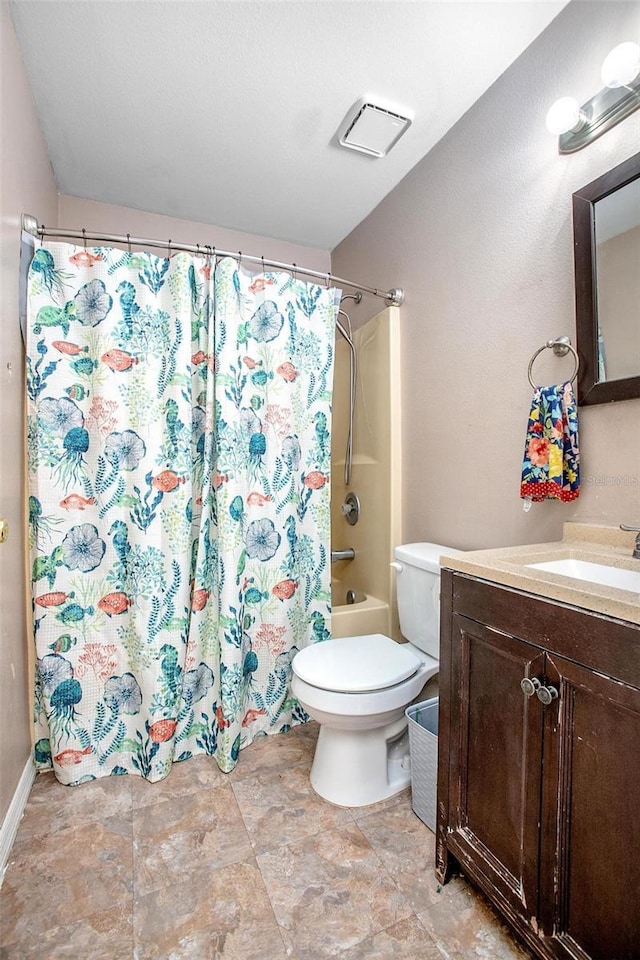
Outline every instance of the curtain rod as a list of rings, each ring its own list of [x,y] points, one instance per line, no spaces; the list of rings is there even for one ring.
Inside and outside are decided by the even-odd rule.
[[[22,229],[36,238],[52,237],[80,239],[85,242],[89,240],[138,246],[166,249],[169,254],[173,251],[183,251],[202,256],[231,257],[239,262],[246,261],[266,267],[272,267],[293,273],[318,278],[329,284],[333,282],[342,287],[348,287],[365,292],[386,300],[390,305],[400,306],[404,300],[404,291],[401,287],[384,291],[335,276],[329,272],[322,272],[299,266],[295,263],[287,264],[265,258],[220,250],[208,244],[189,245],[173,243],[171,239],[167,241],[134,237],[130,235],[116,235],[95,233],[84,230],[72,230],[64,228],[48,228],[39,225],[37,219],[27,214],[22,214]]]

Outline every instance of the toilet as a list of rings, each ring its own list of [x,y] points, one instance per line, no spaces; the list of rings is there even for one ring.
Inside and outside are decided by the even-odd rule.
[[[410,782],[409,744],[405,709],[421,692],[425,683],[439,671],[439,620],[440,554],[456,555],[459,551],[438,544],[422,542],[399,546],[394,550],[400,630],[407,643],[401,644],[382,634],[376,634],[325,640],[301,650],[292,661],[292,692],[309,715],[321,725],[310,777],[313,788],[323,798],[339,806],[360,807],[389,798],[404,789]]]

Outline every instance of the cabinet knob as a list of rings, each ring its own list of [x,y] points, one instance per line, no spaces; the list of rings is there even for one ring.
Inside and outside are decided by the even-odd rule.
[[[526,677],[521,680],[520,685],[523,692],[527,697],[531,697],[537,692],[541,685],[539,680],[536,678],[530,678]]]
[[[556,688],[550,685],[551,686],[541,686],[536,690],[536,694],[539,700],[545,705],[549,705],[552,701],[558,697],[558,692]]]

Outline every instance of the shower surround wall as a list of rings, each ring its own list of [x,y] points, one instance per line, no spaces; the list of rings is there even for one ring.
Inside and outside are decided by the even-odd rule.
[[[526,370],[531,354],[547,340],[566,333],[575,341],[572,216],[572,193],[639,151],[640,110],[575,155],[558,156],[556,139],[545,128],[545,113],[556,98],[569,93],[584,104],[600,87],[600,64],[611,48],[622,40],[639,40],[640,4],[636,2],[571,2],[521,56],[365,220],[332,253],[332,270],[335,275],[360,277],[364,282],[404,287],[408,296],[402,307],[403,407],[406,427],[403,468],[404,539],[429,540],[467,549],[560,539],[563,520],[640,523],[640,399],[579,409],[583,488],[576,504],[540,503],[524,514],[519,494],[525,426],[532,395]],[[549,351],[535,363],[539,382],[555,383],[572,369],[570,359],[561,361]],[[368,298],[348,312],[359,327],[377,308]]]
[[[354,333],[358,367],[354,430],[354,447],[351,482],[348,488],[344,485],[344,466],[349,410],[349,349],[342,336],[337,336],[334,381],[332,455],[332,550],[354,547],[356,559],[333,564],[334,594],[343,598],[349,589],[366,595],[366,600],[347,606],[334,606],[332,617],[332,636],[349,636],[379,632],[399,638],[395,597],[395,578],[389,565],[393,557],[393,549],[400,541],[402,509],[400,487],[401,442],[400,427],[400,337],[401,311],[392,306],[379,313]],[[340,509],[348,491],[354,491],[360,499],[361,516],[355,527],[348,524]]]

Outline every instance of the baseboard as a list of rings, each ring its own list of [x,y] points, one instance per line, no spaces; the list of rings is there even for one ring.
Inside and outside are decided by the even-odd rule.
[[[0,828],[0,886],[4,876],[5,870],[20,822],[35,778],[36,772],[33,760],[29,757],[17,786],[3,822]]]

